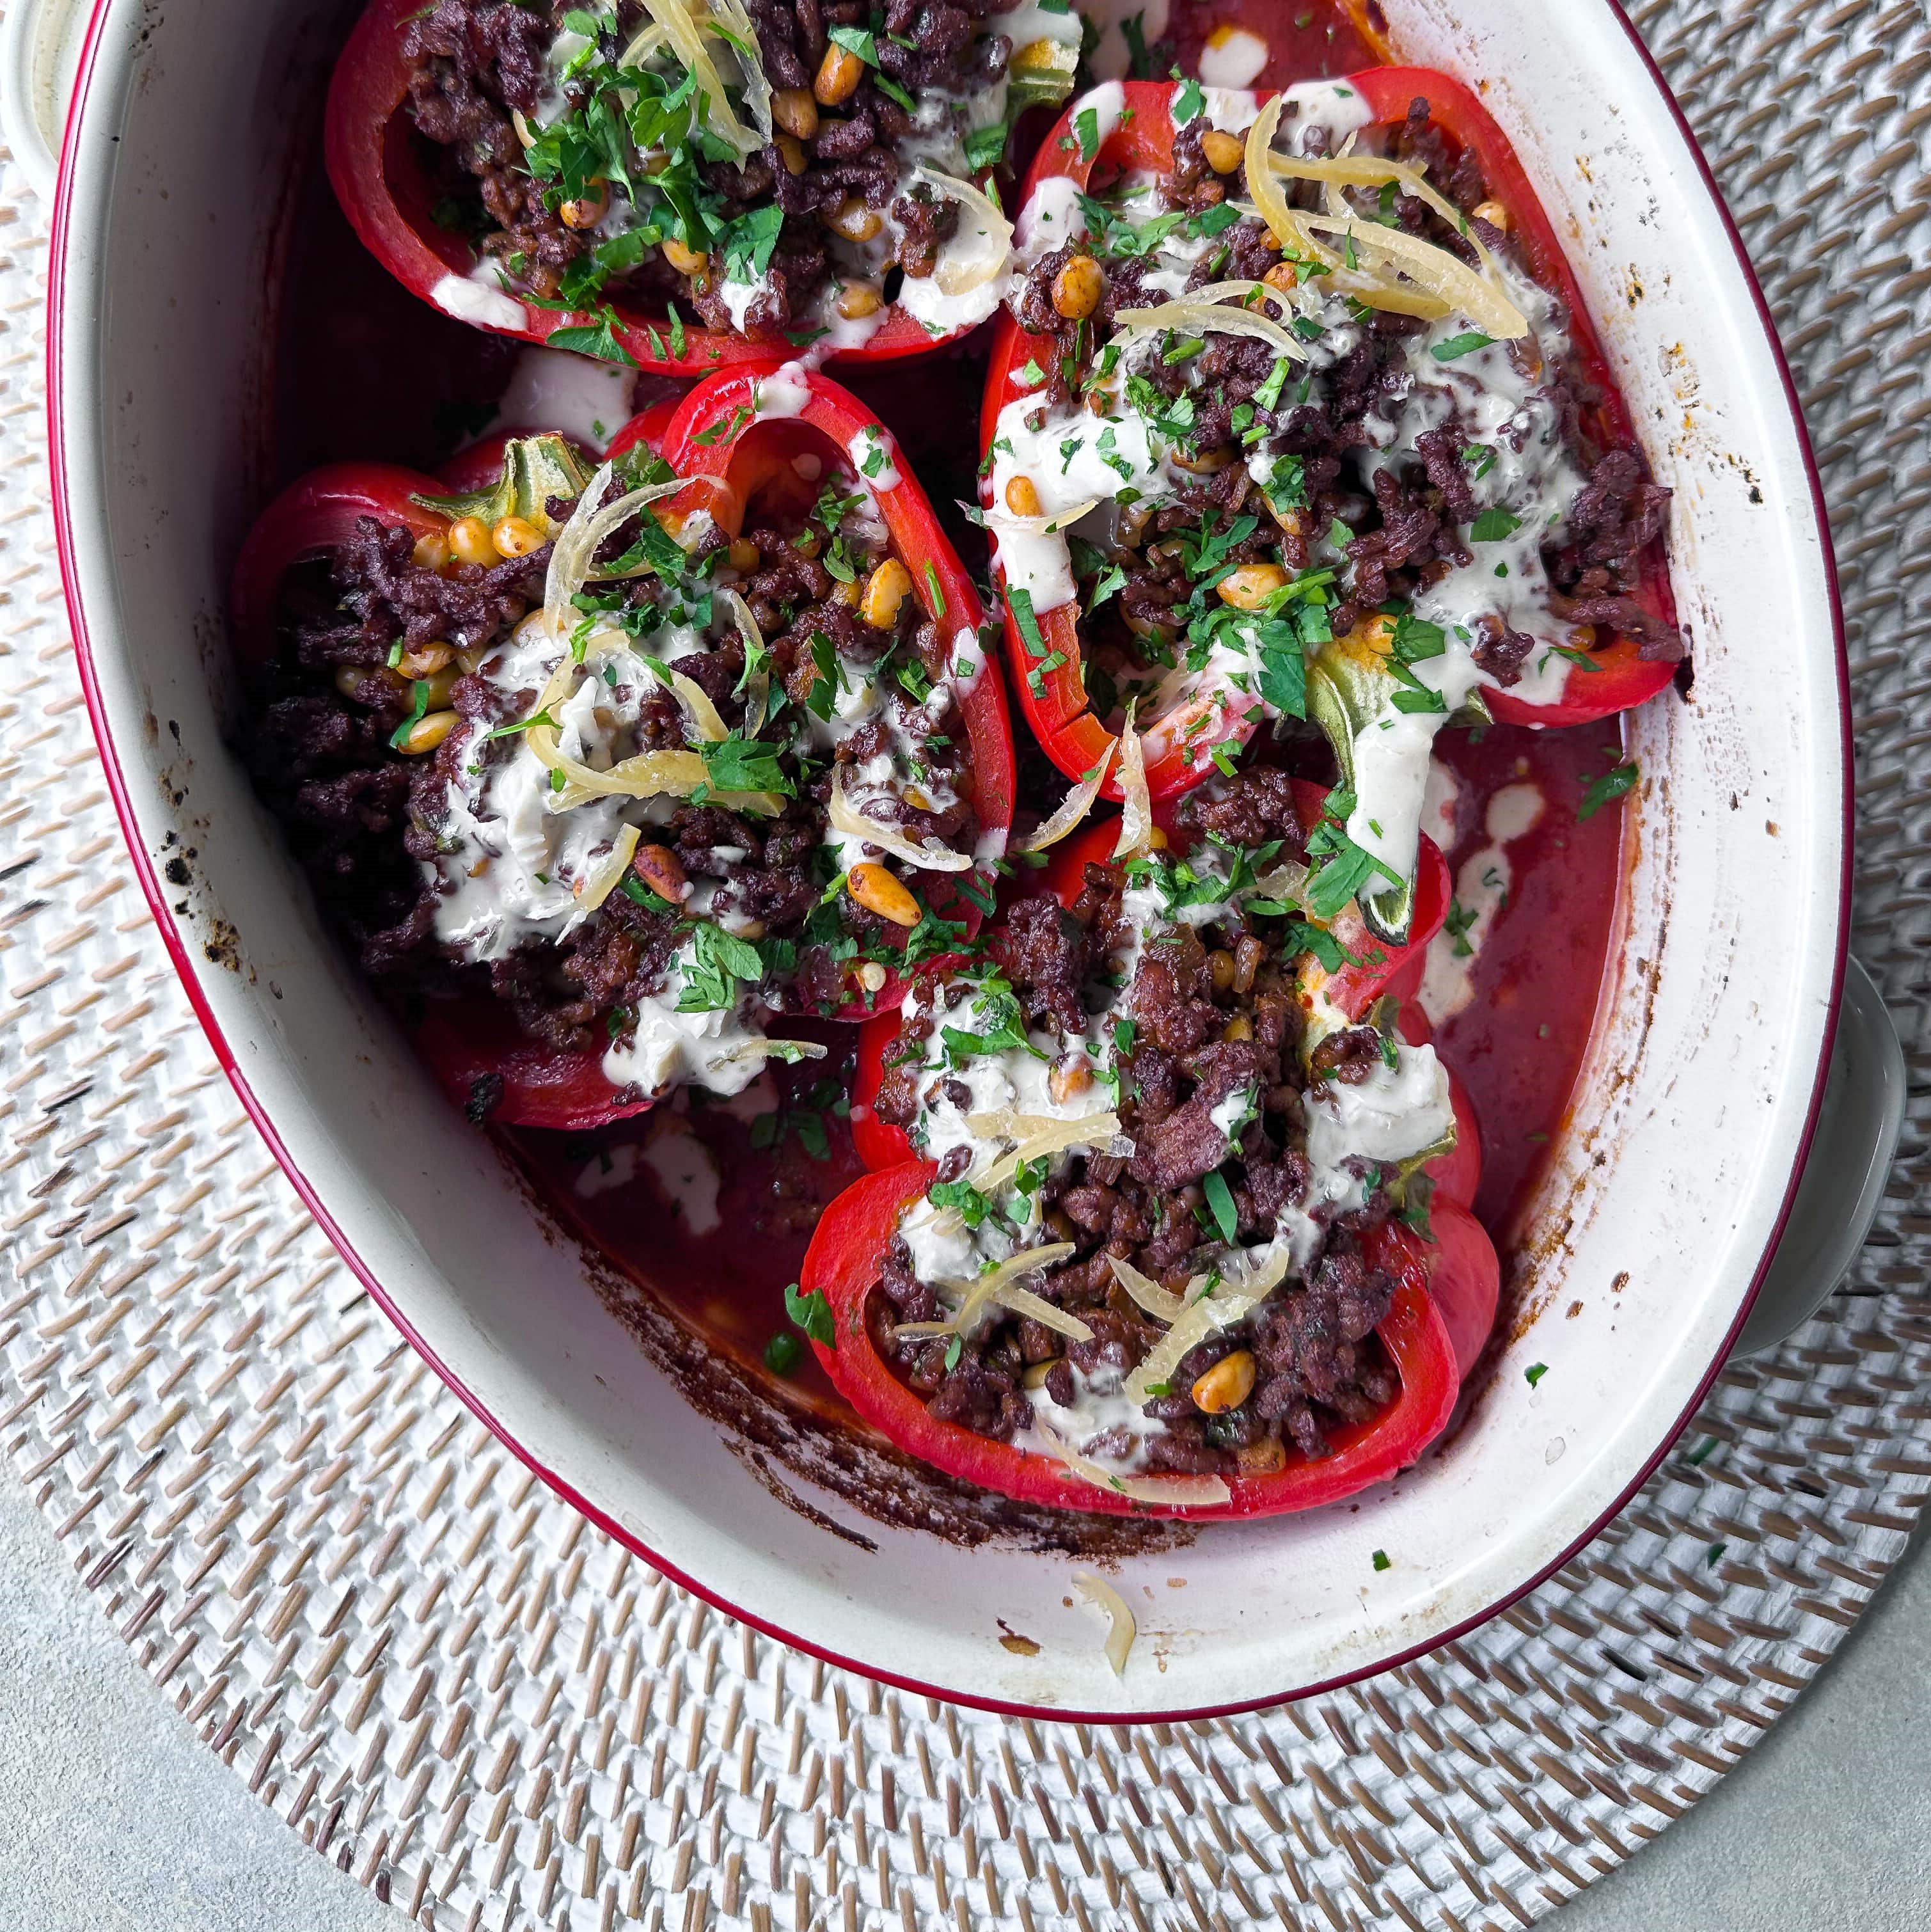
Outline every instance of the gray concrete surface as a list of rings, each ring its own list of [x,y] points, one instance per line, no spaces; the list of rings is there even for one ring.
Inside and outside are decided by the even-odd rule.
[[[66,1568],[30,1499],[10,1487],[0,1496],[0,1896],[7,1927],[37,1932],[393,1932],[404,1924],[268,1814],[157,1694]],[[1931,1922],[1931,1568],[1920,1545],[1822,1681],[1716,1794],[1624,1868],[1546,1922],[1559,1932],[1894,1932]]]

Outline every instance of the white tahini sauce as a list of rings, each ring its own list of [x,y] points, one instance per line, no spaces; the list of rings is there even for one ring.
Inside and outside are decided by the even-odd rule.
[[[1505,910],[1513,883],[1513,868],[1507,848],[1533,830],[1543,817],[1546,802],[1540,786],[1532,782],[1518,782],[1501,788],[1489,800],[1484,823],[1486,843],[1464,860],[1456,871],[1451,922],[1430,940],[1419,1000],[1432,1025],[1439,1026],[1468,1008],[1474,998],[1473,974],[1475,962],[1496,919]]]

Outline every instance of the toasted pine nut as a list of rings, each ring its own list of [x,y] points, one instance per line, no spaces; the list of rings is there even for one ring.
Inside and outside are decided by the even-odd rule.
[[[846,320],[860,320],[875,314],[883,304],[882,292],[875,285],[864,282],[850,282],[842,285],[835,303],[838,314]]]
[[[583,197],[563,200],[556,210],[563,224],[574,230],[586,230],[595,227],[603,217],[609,206],[608,187],[601,181],[590,184]]]
[[[1173,460],[1178,466],[1196,475],[1217,474],[1233,460],[1234,452],[1231,445],[1225,444],[1202,451],[1194,451],[1183,446],[1176,446],[1171,453]]]
[[[1237,1465],[1241,1473],[1246,1475],[1264,1475],[1277,1473],[1285,1467],[1287,1458],[1285,1448],[1278,1438],[1270,1438],[1243,1447],[1236,1451]]]
[[[1252,1390],[1255,1379],[1255,1361],[1251,1351],[1237,1350],[1209,1369],[1193,1383],[1190,1395],[1196,1407],[1207,1414],[1217,1414],[1239,1407]]]
[[[1223,602],[1237,608],[1250,610],[1261,607],[1273,593],[1282,587],[1288,580],[1285,570],[1274,564],[1249,564],[1238,566],[1217,585],[1218,593]]]
[[[448,564],[451,556],[450,545],[445,536],[439,532],[431,532],[418,538],[412,552],[412,562],[419,567],[439,572]]]
[[[432,752],[444,741],[460,722],[459,715],[451,709],[428,712],[411,728],[399,747],[406,754],[417,755]]]
[[[1084,1058],[1069,1057],[1055,1064],[1048,1074],[1049,1099],[1056,1105],[1063,1105],[1073,1096],[1089,1089],[1093,1083],[1093,1072]]]
[[[1059,1358],[1054,1358],[1045,1360],[1028,1364],[1021,1372],[1021,1386],[1029,1390],[1036,1390],[1043,1388],[1048,1374]]]
[[[472,516],[460,518],[449,527],[448,546],[461,563],[490,566],[500,560],[487,525],[480,518]]]
[[[1167,849],[1170,842],[1167,834],[1163,829],[1156,825],[1150,828],[1147,835],[1147,843],[1150,849],[1155,850]]]
[[[1244,144],[1234,135],[1220,130],[1212,130],[1202,135],[1201,152],[1209,166],[1218,175],[1230,174],[1241,164]]]
[[[921,915],[919,907],[910,891],[883,865],[866,860],[849,868],[845,889],[854,902],[891,922],[908,928],[917,926]]]
[[[450,646],[445,643],[434,642],[412,650],[405,650],[394,668],[403,677],[411,680],[430,678],[450,664],[454,654]]]
[[[1480,220],[1505,234],[1512,230],[1513,219],[1507,208],[1499,202],[1492,200],[1486,200],[1478,204],[1472,212],[1473,218]]]
[[[748,574],[758,568],[760,560],[760,554],[756,544],[749,539],[740,536],[730,541],[728,550],[728,560],[731,568],[743,574]]]
[[[1274,264],[1266,270],[1261,278],[1264,284],[1285,294],[1292,294],[1300,285],[1298,270],[1286,261]]]
[[[883,228],[882,218],[858,196],[847,196],[826,219],[826,224],[843,238],[857,242],[866,242],[875,238]]]
[[[863,620],[874,629],[889,630],[897,623],[904,601],[912,589],[912,579],[904,565],[895,558],[889,557],[874,568],[866,581],[859,608]]]
[[[493,653],[495,647],[493,644],[457,650],[454,654],[455,663],[460,675],[473,675]]]
[[[811,140],[818,133],[820,118],[817,103],[809,88],[788,88],[774,90],[771,101],[772,118],[777,127],[799,141]]]
[[[929,811],[932,809],[931,801],[926,794],[915,787],[907,786],[902,794],[907,803],[919,811]]]
[[[835,581],[832,593],[833,599],[849,609],[855,610],[858,608],[862,593],[861,585],[855,579],[849,581]]]
[[[631,869],[643,884],[673,905],[680,904],[688,895],[690,889],[686,874],[675,852],[661,844],[640,844],[633,856]]]
[[[545,541],[541,532],[528,520],[514,515],[505,518],[497,523],[490,532],[493,547],[502,557],[506,560],[529,555]]]
[[[862,988],[868,993],[875,994],[882,990],[886,982],[888,974],[883,965],[876,962],[866,962],[859,965],[855,976]]]
[[[1572,632],[1570,643],[1573,648],[1586,650],[1594,648],[1597,641],[1597,632],[1594,625],[1585,624],[1576,626]]]
[[[1235,973],[1235,964],[1232,954],[1224,949],[1216,948],[1208,955],[1207,962],[1212,983],[1216,992],[1226,992],[1233,986]]]
[[[346,664],[337,666],[333,674],[333,681],[339,693],[352,700],[357,699],[364,682],[370,679],[379,679],[385,686],[400,688],[400,681],[385,667],[371,667]]]
[[[806,167],[807,160],[803,147],[796,136],[780,130],[773,132],[773,144],[778,149],[787,172],[794,177],[803,175]]]
[[[1222,1037],[1224,1042],[1238,1042],[1251,1041],[1253,1036],[1253,1030],[1251,1021],[1245,1014],[1236,1014],[1223,1028]]]
[[[1018,475],[1009,480],[1004,494],[1007,507],[1014,514],[1030,517],[1041,514],[1042,507],[1036,487],[1030,478]]]
[[[1097,262],[1087,255],[1075,255],[1062,268],[1054,278],[1052,290],[1053,308],[1066,320],[1079,320],[1091,315],[1097,308],[1105,290],[1105,277]]]
[[[823,106],[836,106],[849,99],[856,92],[862,76],[864,64],[858,56],[845,48],[833,44],[827,47],[814,82],[812,92],[817,102]]]
[[[702,275],[708,272],[708,255],[692,250],[673,237],[662,242],[660,250],[667,263],[678,274],[693,277]]]

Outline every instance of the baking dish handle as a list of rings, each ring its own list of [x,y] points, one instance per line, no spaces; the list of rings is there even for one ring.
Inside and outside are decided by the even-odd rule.
[[[1768,1351],[1790,1337],[1839,1287],[1871,1230],[1900,1139],[1906,1102],[1906,1068],[1897,1030],[1875,983],[1854,958],[1847,960],[1838,1030],[1816,1130],[1788,1222],[1732,1354],[1741,1357]]]
[[[0,133],[35,194],[49,206],[53,200],[61,136],[91,8],[91,0],[13,0],[0,23]]]

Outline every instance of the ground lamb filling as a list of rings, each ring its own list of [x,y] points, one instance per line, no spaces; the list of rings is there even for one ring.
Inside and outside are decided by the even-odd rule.
[[[1195,704],[1198,765],[1235,715],[1318,718],[1363,796],[1351,834],[1400,878],[1411,872],[1428,740],[1451,716],[1479,722],[1485,681],[1543,702],[1612,634],[1636,638],[1645,658],[1680,659],[1681,638],[1639,600],[1647,550],[1665,528],[1670,494],[1651,483],[1638,453],[1593,442],[1597,394],[1578,368],[1560,304],[1530,280],[1474,159],[1431,123],[1425,99],[1392,130],[1375,124],[1345,84],[1315,82],[1289,90],[1270,152],[1301,160],[1377,157],[1416,167],[1465,218],[1453,224],[1393,178],[1378,188],[1290,180],[1289,206],[1402,231],[1479,268],[1478,241],[1494,260],[1493,284],[1530,325],[1519,340],[1492,340],[1456,311],[1434,320],[1365,306],[1320,261],[1293,253],[1253,212],[1243,145],[1261,110],[1252,96],[1186,84],[1175,91],[1174,166],[1166,175],[1128,174],[1088,194],[1049,178],[1036,188],[1017,225],[1024,276],[1012,302],[1020,325],[1052,344],[1019,372],[990,448],[988,521],[1021,625],[1067,604],[1078,609],[1084,685],[1095,712],[1115,729],[1131,714],[1141,728]],[[1226,332],[1210,318],[1240,308],[1273,328],[1275,340]],[[1183,322],[1122,320],[1190,299]]]
[[[1079,44],[1077,16],[1039,13],[1011,81],[1015,46],[996,0],[889,0],[882,11],[852,0],[781,6],[775,0],[713,0],[686,16],[725,92],[722,112],[662,32],[672,0],[584,7],[567,0],[436,0],[404,29],[412,121],[441,158],[438,221],[471,235],[481,248],[480,278],[580,308],[605,300],[673,319],[679,304],[709,327],[763,339],[829,334],[841,347],[862,343],[897,300],[937,334],[983,319],[997,297],[995,280],[961,293],[943,269],[947,251],[971,253],[958,203],[938,178],[970,178],[1003,156],[1009,118],[1030,100],[1063,98]]]
[[[931,902],[939,879],[829,822],[835,784],[862,819],[917,846],[970,856],[976,835],[970,743],[958,710],[950,647],[920,604],[860,478],[825,463],[799,506],[754,504],[735,540],[703,519],[688,554],[658,524],[623,523],[596,553],[602,568],[632,568],[640,550],[656,568],[587,585],[576,597],[572,638],[553,643],[541,609],[553,542],[490,566],[437,561],[409,529],[364,518],[348,541],[286,582],[277,654],[267,676],[254,770],[331,911],[355,940],[364,970],[409,1005],[466,993],[493,994],[530,1036],[565,1051],[600,1052],[613,1082],[656,1092],[688,1078],[729,1093],[754,1078],[762,1054],[744,1048],[773,1015],[829,1012],[882,988],[889,968],[939,952],[963,931]],[[702,754],[710,796],[578,796],[531,749],[536,723],[553,724],[559,752],[595,773],[652,752]],[[577,658],[574,688],[543,717],[538,703],[566,652]],[[730,735],[707,742],[693,692]],[[552,500],[553,527],[577,506]]]
[[[1426,1222],[1427,1184],[1418,1168],[1453,1136],[1445,1077],[1431,1049],[1399,1042],[1387,1016],[1351,1025],[1318,997],[1292,914],[1275,893],[1305,866],[1306,842],[1284,775],[1256,766],[1194,795],[1180,820],[1194,849],[1087,867],[1084,891],[1071,910],[1045,896],[1020,900],[991,944],[990,964],[941,977],[910,994],[876,1108],[939,1164],[937,1184],[904,1218],[868,1311],[874,1342],[941,1420],[1054,1455],[1071,1450],[1109,1475],[1264,1474],[1324,1453],[1337,1426],[1372,1419],[1396,1397],[1399,1378],[1373,1331],[1387,1313],[1395,1283],[1363,1256],[1362,1238],[1397,1213]],[[1043,1264],[1024,1276],[1032,1312],[971,1300],[974,1279],[1032,1249]],[[1190,1310],[1228,1310],[1148,1384],[1143,1370]],[[1087,1139],[1014,1166],[1012,1151],[1048,1120],[1090,1123]],[[1132,1293],[1116,1261],[1153,1284],[1153,1296]],[[1250,1309],[1225,1298],[1245,1285],[1258,1290]]]

